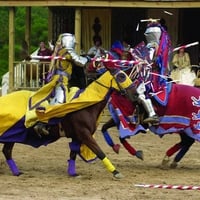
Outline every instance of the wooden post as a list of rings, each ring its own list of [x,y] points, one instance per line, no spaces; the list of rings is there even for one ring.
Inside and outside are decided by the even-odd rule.
[[[25,27],[26,27],[25,30],[25,39],[28,49],[27,48],[28,52],[26,53],[30,54],[30,38],[31,24],[31,7],[27,7],[26,10],[26,15],[25,24],[26,22]]]
[[[15,36],[14,20],[15,14],[15,7],[10,7],[9,10],[9,87],[8,92],[9,92],[13,91],[14,87],[14,64],[15,56],[14,52]]]
[[[75,35],[77,44],[76,47],[76,51],[79,55],[80,54],[81,46],[81,10],[80,8],[76,8],[75,13]]]
[[[53,29],[52,31],[53,27],[53,15],[52,11],[48,6],[48,41],[52,41],[53,39]]]

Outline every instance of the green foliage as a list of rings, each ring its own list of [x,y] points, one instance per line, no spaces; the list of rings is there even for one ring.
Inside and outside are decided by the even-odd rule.
[[[32,7],[31,10],[31,25],[30,46],[30,53],[34,51],[38,48],[40,41],[43,41],[47,42],[48,34],[48,8],[46,7]],[[0,85],[1,83],[2,77],[8,70],[8,57],[9,51],[8,47],[9,41],[9,8],[7,7],[0,7],[0,22],[1,26],[0,31]],[[16,11],[15,20],[15,60],[19,61],[20,59],[21,61],[21,53],[23,50],[22,44],[23,44],[25,37],[25,32],[26,12],[26,8],[24,7],[17,7]]]

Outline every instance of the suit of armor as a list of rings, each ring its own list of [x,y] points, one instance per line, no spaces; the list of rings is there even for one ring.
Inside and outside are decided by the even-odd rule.
[[[137,88],[136,90],[138,94],[138,102],[141,103],[149,115],[149,117],[145,119],[144,120],[145,123],[150,123],[154,125],[158,124],[159,123],[159,119],[154,110],[151,100],[146,98],[145,93],[146,90],[144,82],[142,82]],[[159,26],[148,26],[144,34],[146,38],[147,42],[147,47],[149,51],[149,57],[152,62],[154,59],[155,54],[159,45],[161,33],[161,30]]]
[[[75,51],[75,43],[76,43],[74,35],[73,35],[69,33],[64,33],[66,34],[61,34],[58,39],[57,44],[59,48],[55,50],[56,56],[62,57],[62,59],[56,59],[53,67],[55,80],[56,79],[58,79],[58,83],[55,88],[55,94],[53,98],[51,99],[50,104],[54,104],[63,103],[67,101],[67,96],[66,96],[68,89],[68,82],[71,77],[73,64],[77,66],[84,67],[88,61],[88,58],[86,57],[79,56]]]
[[[68,94],[68,81],[69,81],[71,77],[73,64],[77,66],[84,67],[89,60],[89,58],[80,56],[75,52],[75,43],[76,43],[74,35],[69,33],[65,33],[60,35],[56,43],[55,49],[53,55],[61,57],[61,59],[52,60],[51,65],[51,69],[50,69],[53,74],[49,82],[37,91],[33,96],[33,103],[34,101],[33,107],[38,104],[45,100],[49,100],[50,104],[54,104],[53,105],[62,103],[67,102]],[[38,135],[47,134],[49,134],[48,128],[47,124],[40,122],[38,122],[34,127],[34,129]],[[52,98],[52,94],[54,94],[53,96]]]

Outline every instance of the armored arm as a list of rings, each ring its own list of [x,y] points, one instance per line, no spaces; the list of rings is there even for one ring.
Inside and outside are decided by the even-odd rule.
[[[73,50],[68,50],[69,55],[70,54],[73,61],[77,66],[84,67],[87,63],[89,60],[87,57],[80,56]]]

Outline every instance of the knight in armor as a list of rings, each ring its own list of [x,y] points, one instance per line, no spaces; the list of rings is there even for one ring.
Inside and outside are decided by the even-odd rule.
[[[73,66],[84,67],[90,60],[90,58],[88,57],[79,56],[75,51],[75,46],[76,42],[75,37],[73,34],[69,33],[65,33],[60,35],[59,35],[54,51],[53,56],[56,57],[60,57],[60,59],[53,59],[52,58],[50,71],[52,74],[50,81],[41,88],[31,97],[32,107],[33,108],[39,106],[41,102],[45,101],[43,100],[48,100],[50,104],[54,105],[55,104],[59,104],[64,103],[68,101],[68,83],[71,77],[72,73],[72,68]],[[48,130],[46,130],[46,125],[42,123],[38,122],[34,127],[35,131],[40,134],[41,133],[43,133],[48,134]]]
[[[147,43],[146,47],[148,48],[149,54],[149,58],[155,65],[157,51],[159,47],[161,34],[162,34],[162,30],[161,30],[160,26],[157,25],[157,23],[152,24],[152,23],[148,25],[144,34],[146,38]],[[136,90],[138,94],[138,102],[141,103],[147,112],[149,116],[149,117],[143,120],[144,123],[150,123],[154,125],[158,125],[159,123],[159,118],[156,114],[152,104],[151,99],[145,97],[146,88],[144,82],[143,82],[141,83],[140,83]],[[155,67],[154,65],[153,67]]]

